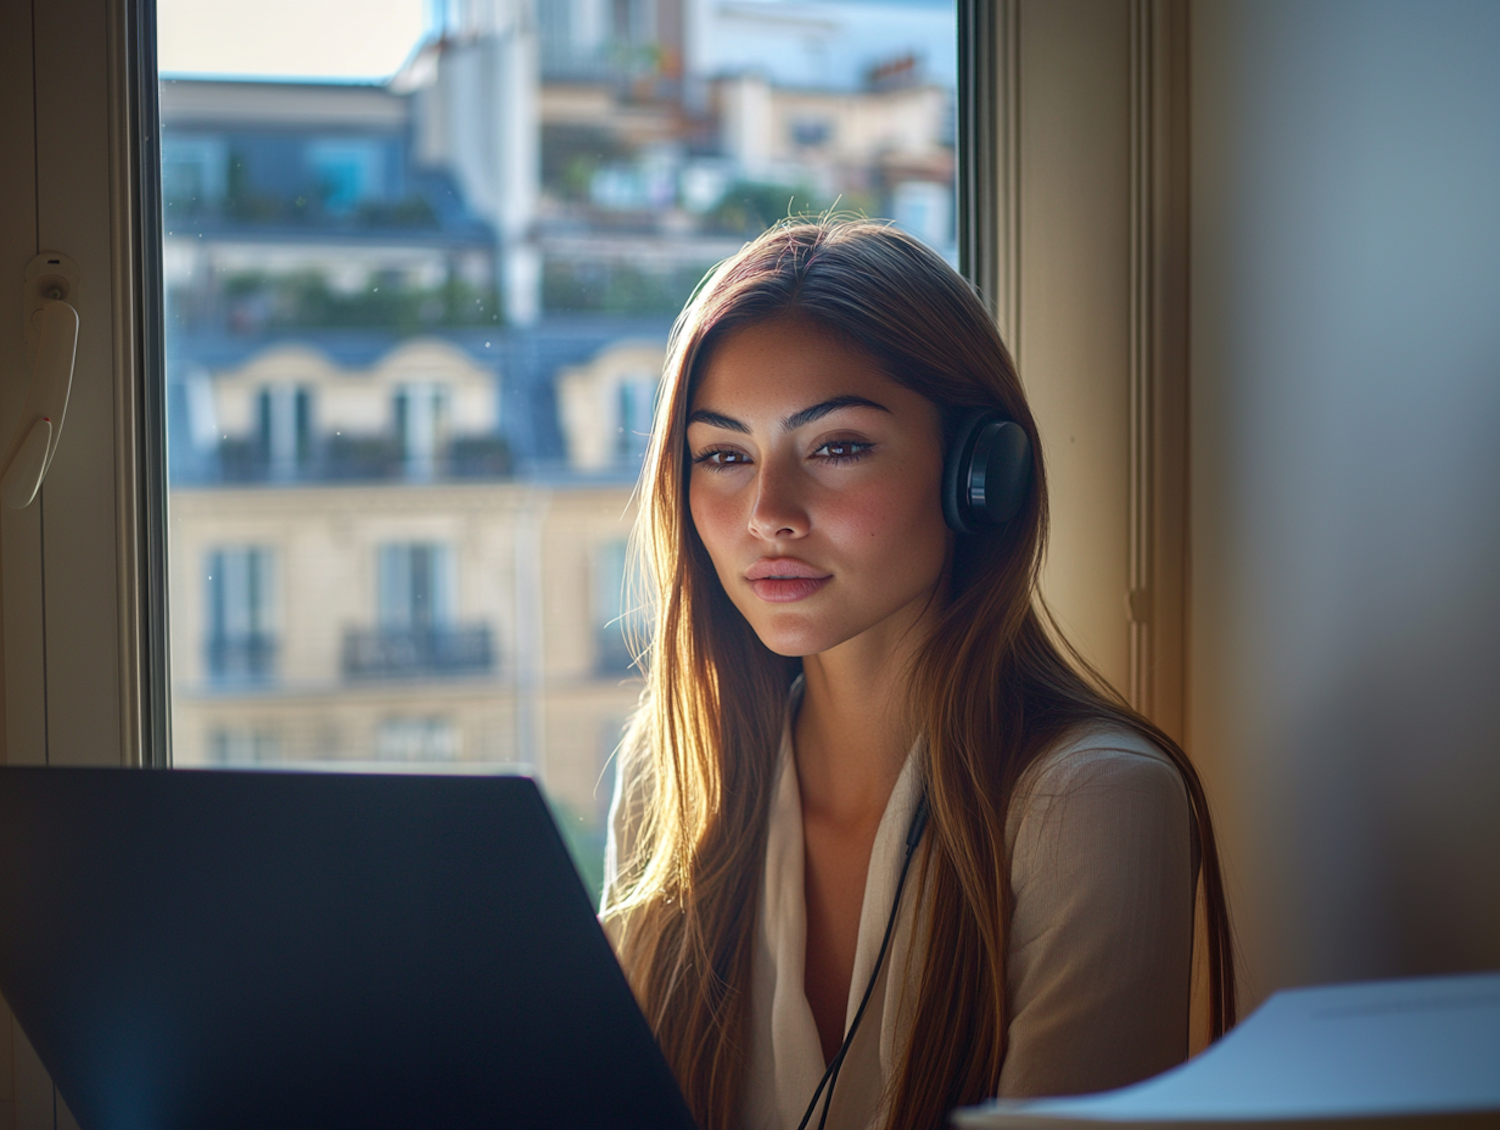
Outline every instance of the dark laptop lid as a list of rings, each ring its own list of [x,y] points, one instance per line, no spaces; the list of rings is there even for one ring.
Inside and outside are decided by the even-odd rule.
[[[588,1127],[692,1128],[692,1119],[608,945],[541,797],[530,779],[501,777],[2,768],[0,780],[0,987],[84,1130],[205,1128]]]

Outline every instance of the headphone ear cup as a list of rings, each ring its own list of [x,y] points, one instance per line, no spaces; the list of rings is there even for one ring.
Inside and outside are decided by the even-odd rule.
[[[944,515],[949,527],[962,534],[975,534],[985,527],[1002,524],[1012,519],[1024,504],[1031,471],[1031,447],[1028,435],[1019,425],[991,411],[977,411],[965,419],[945,460],[943,495]]]
[[[970,466],[976,439],[984,423],[995,416],[991,412],[981,411],[966,416],[945,458],[942,500],[945,519],[949,527],[960,534],[972,534],[978,532],[978,525],[974,523],[970,510],[968,485]]]
[[[1028,488],[1031,468],[1031,444],[1023,428],[1012,420],[995,420],[983,428],[977,439],[971,460],[969,479],[970,511],[989,525],[1001,525],[1013,519],[1023,506]]]

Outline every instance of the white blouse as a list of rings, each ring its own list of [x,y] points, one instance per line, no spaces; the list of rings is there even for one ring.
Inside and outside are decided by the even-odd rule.
[[[1187,1058],[1196,867],[1187,794],[1178,770],[1157,748],[1130,730],[1100,727],[1077,732],[1037,759],[1022,776],[1008,811],[1006,830],[1014,898],[1008,941],[1008,1042],[999,1085],[1002,1097],[1068,1094],[1113,1088],[1157,1073]],[[806,924],[801,804],[792,752],[789,708],[771,809],[752,978],[751,1041],[743,1123],[751,1130],[795,1130],[826,1067],[804,983]],[[884,1123],[887,1093],[911,1021],[902,1001],[916,993],[921,961],[909,960],[918,912],[917,887],[909,880],[887,954],[863,1020],[840,1073],[827,1124],[829,1130],[874,1130]],[[897,780],[874,841],[867,876],[845,1024],[851,1023],[867,984],[889,915],[920,790],[919,759],[913,751]],[[620,765],[606,864],[606,890],[632,843],[644,792],[650,788],[634,764]]]

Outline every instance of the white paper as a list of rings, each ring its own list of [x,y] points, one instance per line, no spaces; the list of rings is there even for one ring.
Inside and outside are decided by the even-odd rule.
[[[1314,987],[1277,993],[1223,1039],[1189,1062],[1144,1082],[1111,1092],[1067,1098],[998,1101],[954,1113],[953,1124],[966,1130],[1100,1124],[1263,1122],[1362,1120],[1494,1112],[1500,1125],[1500,973]]]

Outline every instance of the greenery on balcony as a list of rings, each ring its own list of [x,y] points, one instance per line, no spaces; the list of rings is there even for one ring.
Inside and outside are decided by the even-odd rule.
[[[543,305],[548,312],[583,312],[619,315],[674,315],[681,309],[711,264],[660,271],[649,270],[627,262],[599,260],[595,261],[549,260],[544,265],[542,285]]]
[[[244,272],[226,277],[219,286],[218,303],[231,333],[286,328],[375,329],[411,334],[446,328],[500,325],[502,318],[498,295],[493,285],[477,286],[453,275],[435,287],[414,286],[393,274],[371,276],[360,289],[349,291],[333,288],[323,272],[309,270],[283,274]],[[213,310],[187,296],[174,296],[174,306],[198,306],[201,315],[213,316]]]
[[[244,152],[232,151],[224,167],[225,179],[222,196],[207,198],[193,179],[179,186],[169,176],[163,186],[164,216],[169,233],[178,224],[211,219],[252,226],[315,226],[366,229],[438,229],[441,219],[426,197],[412,192],[393,200],[367,200],[347,204],[339,200],[334,186],[311,181],[279,193],[256,188],[248,171],[250,160]]]

